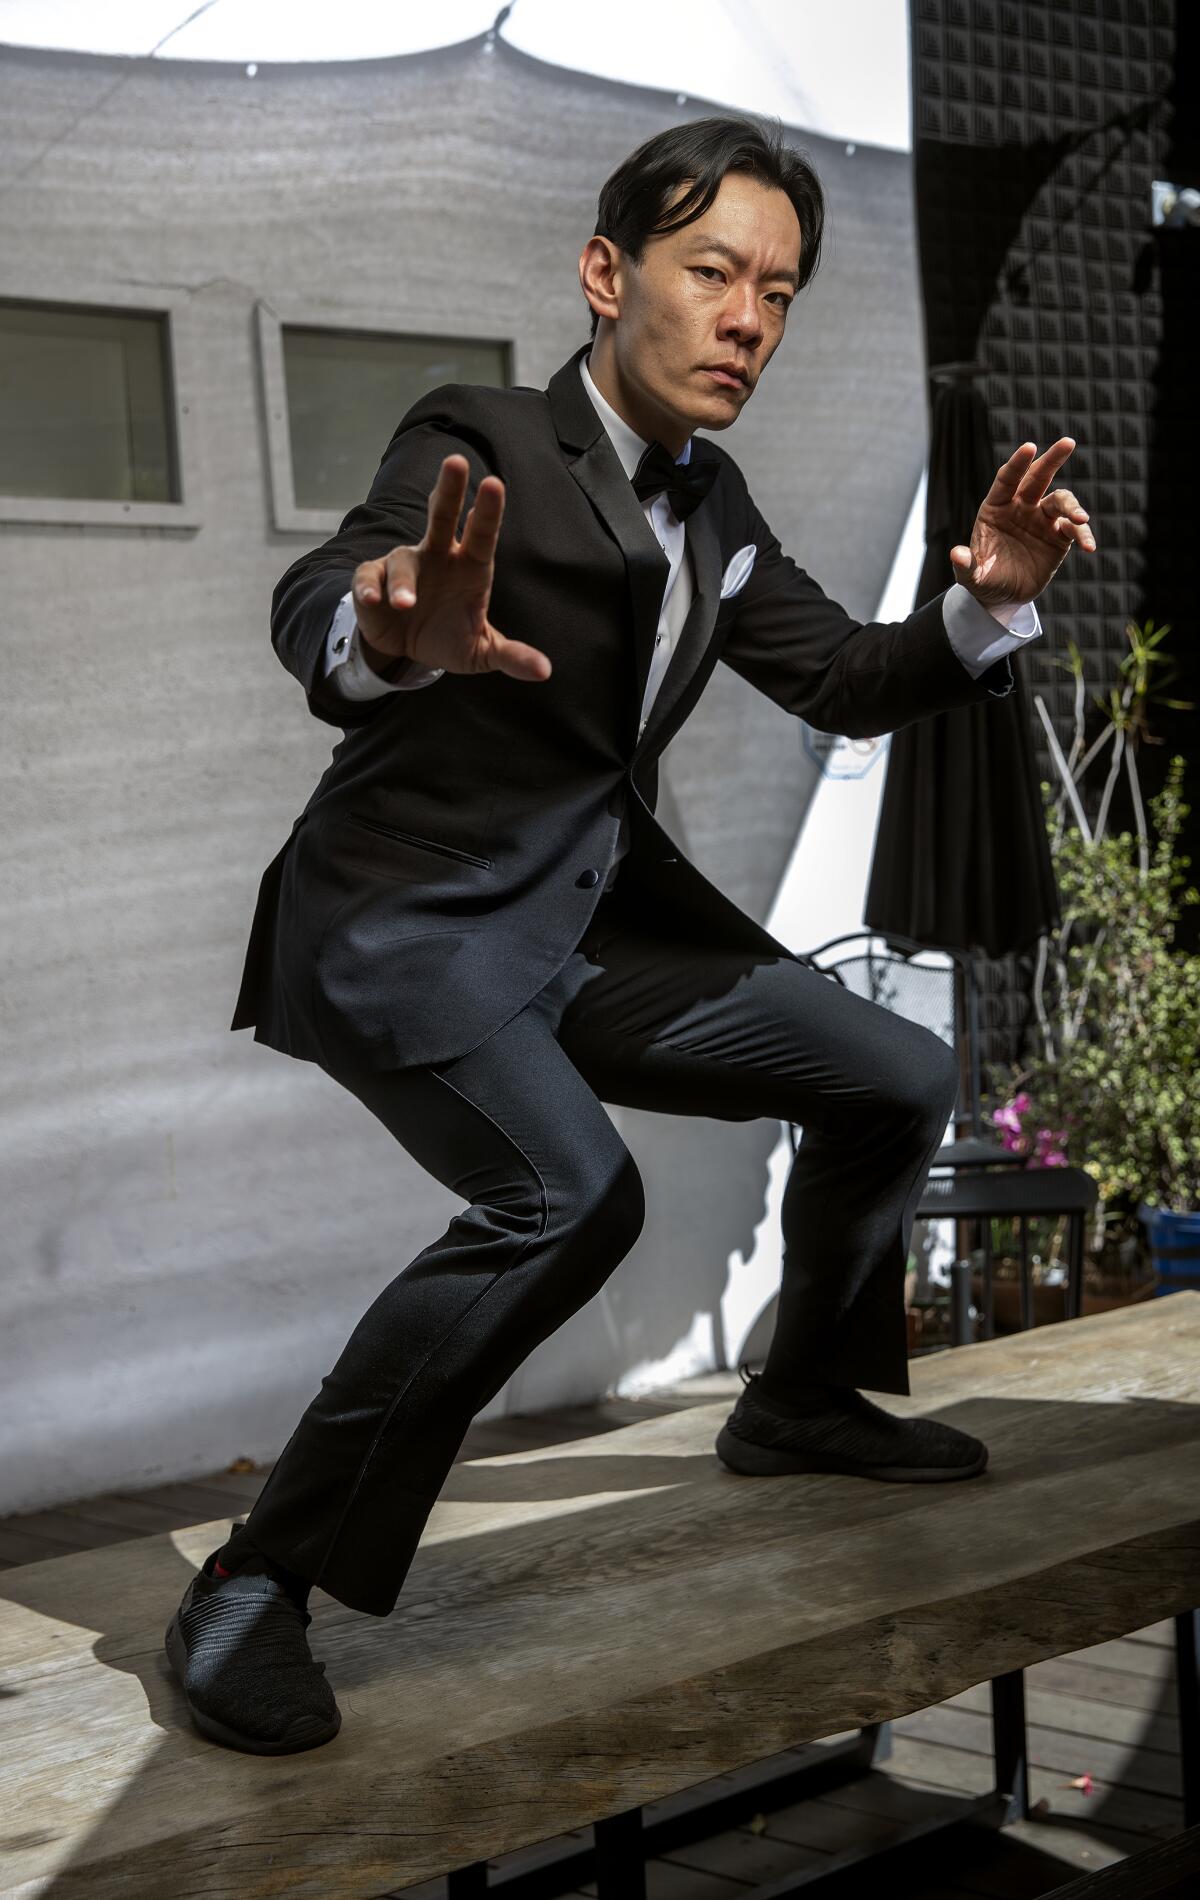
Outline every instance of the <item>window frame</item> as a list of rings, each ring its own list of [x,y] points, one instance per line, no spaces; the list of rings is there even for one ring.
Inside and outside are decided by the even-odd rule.
[[[167,397],[167,424],[173,446],[180,500],[173,502],[128,501],[100,498],[0,495],[0,523],[111,527],[196,529],[203,525],[198,464],[191,420],[192,404],[199,399],[198,350],[192,339],[192,298],[186,290],[119,284],[97,279],[86,283],[73,273],[70,283],[27,276],[19,283],[6,282],[2,300],[6,306],[55,305],[74,311],[108,315],[128,313],[164,319]]]
[[[510,389],[516,382],[516,349],[512,338],[481,336],[477,330],[441,324],[435,332],[396,324],[394,305],[385,312],[368,308],[306,304],[289,301],[284,305],[258,297],[254,303],[263,404],[272,526],[276,531],[325,538],[335,534],[349,509],[297,507],[294,488],[293,463],[282,332],[284,328],[305,328],[353,338],[364,335],[393,337],[400,341],[461,342],[483,344],[502,353]],[[401,418],[397,415],[388,426],[388,436]],[[380,441],[381,457],[387,441],[386,434]]]

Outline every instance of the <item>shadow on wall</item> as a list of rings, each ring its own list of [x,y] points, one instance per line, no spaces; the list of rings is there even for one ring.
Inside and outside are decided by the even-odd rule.
[[[629,1395],[722,1366],[724,1344],[721,1304],[729,1277],[754,1250],[756,1229],[767,1210],[770,1157],[780,1137],[777,1121],[729,1123],[622,1108],[611,1111],[642,1173],[648,1210],[642,1234],[599,1292],[548,1339],[539,1344],[479,1416],[485,1418],[587,1402],[618,1387]]]

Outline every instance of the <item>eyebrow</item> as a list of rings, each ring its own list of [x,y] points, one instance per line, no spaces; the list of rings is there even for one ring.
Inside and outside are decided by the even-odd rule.
[[[694,241],[696,247],[716,252],[735,265],[745,267],[746,259],[730,246],[715,238],[698,236]],[[780,269],[767,274],[767,281],[784,280],[790,283],[794,289],[798,288],[800,271]]]

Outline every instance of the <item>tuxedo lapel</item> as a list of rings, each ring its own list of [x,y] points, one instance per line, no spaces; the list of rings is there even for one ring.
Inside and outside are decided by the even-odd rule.
[[[601,419],[582,382],[578,363],[591,349],[590,342],[578,348],[549,380],[547,392],[553,423],[570,472],[620,548],[626,565],[632,619],[634,675],[628,713],[634,739],[650,668],[670,564],[657,539]],[[720,548],[708,497],[686,518],[685,531],[693,562],[694,590],[691,605],[652,711],[643,743],[668,710],[678,702],[701,660],[715,625],[719,596]]]
[[[657,739],[664,724],[677,713],[688,688],[693,684],[711,640],[717,616],[722,565],[719,540],[707,496],[685,521],[685,536],[693,573],[693,592],[688,612],[650,712],[641,747]]]

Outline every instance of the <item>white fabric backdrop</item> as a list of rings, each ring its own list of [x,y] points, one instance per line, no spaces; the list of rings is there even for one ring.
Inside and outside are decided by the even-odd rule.
[[[564,5],[562,0],[516,0],[506,10],[494,0],[442,0],[437,8],[380,4],[380,0],[341,0],[335,9],[298,8],[289,0],[110,0],[0,0],[0,43],[113,55],[247,63],[377,60],[420,52],[489,34],[499,13],[507,12],[498,32],[515,49],[536,59],[625,84],[664,90],[774,117],[816,133],[899,150],[911,150],[906,0],[604,0],[603,6]]]

